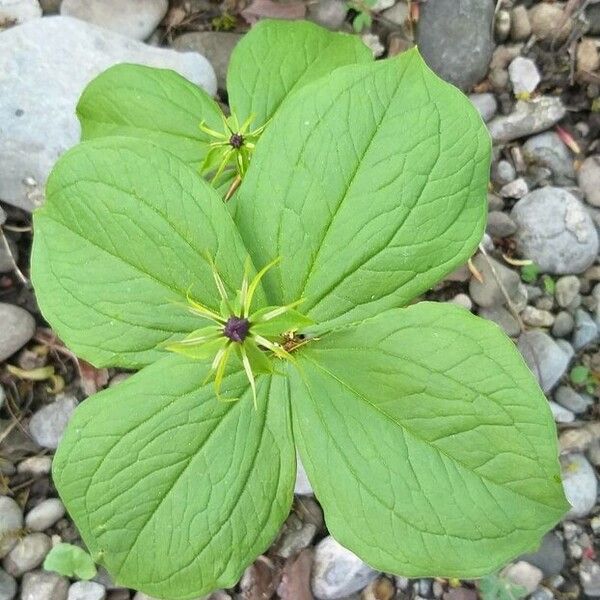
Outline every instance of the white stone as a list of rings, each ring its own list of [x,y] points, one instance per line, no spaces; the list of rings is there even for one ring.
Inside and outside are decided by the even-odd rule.
[[[570,423],[575,420],[575,416],[573,412],[562,406],[553,401],[549,401],[549,406],[552,413],[554,419],[556,423]]]
[[[25,521],[25,525],[30,529],[34,531],[43,531],[53,525],[65,515],[65,508],[62,502],[56,498],[51,498],[43,501],[32,509],[26,516]]]
[[[68,600],[105,600],[106,596],[106,590],[103,585],[92,581],[78,581],[69,586],[68,596]]]
[[[134,39],[145,40],[150,36],[162,20],[168,9],[168,0],[63,0],[60,9],[61,15],[77,18]]]
[[[36,456],[27,458],[20,462],[17,467],[17,472],[29,474],[36,476],[49,474],[51,470],[52,460],[50,456]]]
[[[317,545],[315,551],[312,575],[312,589],[315,596],[320,600],[334,600],[348,596],[362,589],[379,574],[354,554],[340,544],[333,537],[327,536]]]
[[[34,20],[3,32],[0,36],[0,120],[2,126],[2,143],[0,147],[0,199],[30,211],[43,201],[43,186],[50,169],[61,154],[79,141],[80,129],[75,113],[75,106],[85,85],[98,74],[114,64],[126,62],[173,69],[212,95],[216,92],[216,79],[214,71],[206,59],[197,53],[182,53],[167,49],[153,47],[70,17],[55,16]]]
[[[10,25],[20,24],[33,19],[42,17],[42,10],[39,4],[38,0],[0,0],[0,27]]]
[[[578,518],[587,516],[594,507],[597,496],[597,480],[594,469],[585,457],[581,454],[573,454],[564,458],[562,462],[562,472],[563,484],[565,495],[572,508],[567,514],[565,518]]]
[[[29,430],[35,442],[41,446],[51,449],[56,449],[67,425],[71,415],[77,405],[77,401],[73,397],[64,396],[57,399],[52,403],[38,410],[32,417],[29,424]]]
[[[17,503],[11,498],[7,496],[0,496],[0,558],[4,557],[17,543],[23,524],[23,514],[21,509]]]
[[[515,96],[525,94],[529,94],[534,91],[541,80],[540,74],[534,61],[530,59],[519,56],[512,60],[508,68],[509,75],[513,88],[513,92]]]
[[[49,537],[42,533],[32,533],[22,538],[8,554],[3,560],[3,568],[11,575],[15,577],[20,577],[25,573],[34,569],[40,565],[50,550],[52,545]]]

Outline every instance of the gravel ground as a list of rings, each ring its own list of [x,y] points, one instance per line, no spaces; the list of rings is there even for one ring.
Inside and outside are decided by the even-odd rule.
[[[41,564],[54,543],[82,543],[56,494],[50,475],[53,453],[75,407],[91,393],[124,380],[128,373],[94,368],[73,356],[42,320],[28,279],[32,209],[43,202],[43,182],[57,155],[78,141],[78,128],[71,111],[85,81],[108,65],[125,60],[173,68],[225,101],[223,83],[231,49],[253,22],[263,17],[308,18],[331,29],[349,31],[360,6],[372,14],[372,24],[360,34],[376,56],[394,56],[418,42],[425,59],[441,76],[462,88],[482,114],[494,141],[487,232],[474,258],[425,295],[427,299],[455,303],[500,325],[515,342],[546,393],[559,434],[565,491],[573,508],[533,555],[525,555],[502,571],[503,580],[519,584],[535,599],[600,597],[600,565],[596,549],[600,536],[597,472],[600,462],[599,380],[600,272],[598,234],[600,215],[600,1],[571,0],[567,3],[511,0],[423,0],[410,5],[402,0],[378,0],[371,5],[333,0],[271,2],[267,0],[143,0],[0,0],[0,72],[14,64],[28,65],[0,82],[0,124],[9,132],[8,142],[0,144],[0,495],[0,600],[145,600],[147,595],[118,587],[101,571],[93,582],[80,582],[42,571]],[[237,588],[212,594],[212,600],[268,600],[439,598],[446,600],[475,600],[480,594],[478,583],[430,579],[411,580],[375,572],[328,535],[319,505],[300,467],[293,510],[272,548],[248,568]],[[47,73],[47,80],[27,75],[34,72]],[[199,53],[186,57],[171,48]]]

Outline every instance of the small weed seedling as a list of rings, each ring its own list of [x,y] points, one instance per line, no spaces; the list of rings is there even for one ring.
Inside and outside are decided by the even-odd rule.
[[[452,304],[411,302],[471,256],[483,235],[491,142],[480,117],[464,95],[429,71],[416,49],[377,63],[356,37],[327,32],[309,23],[260,22],[237,46],[231,61],[227,85],[232,114],[225,122],[215,101],[173,72],[128,65],[112,67],[89,85],[77,106],[85,141],[61,157],[48,180],[46,204],[36,212],[32,275],[43,314],[70,348],[92,364],[140,370],[129,379],[86,400],[75,412],[53,462],[54,481],[93,559],[105,567],[118,583],[164,599],[185,600],[234,585],[248,565],[273,542],[292,505],[298,452],[335,538],[378,570],[410,576],[478,577],[495,571],[509,559],[532,549],[568,508],[561,486],[554,423],[545,398],[511,341],[495,326]]]

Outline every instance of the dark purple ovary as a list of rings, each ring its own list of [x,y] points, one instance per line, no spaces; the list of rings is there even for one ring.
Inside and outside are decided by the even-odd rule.
[[[248,335],[250,324],[247,319],[234,316],[230,316],[223,329],[223,334],[232,341],[235,342],[242,343]]]

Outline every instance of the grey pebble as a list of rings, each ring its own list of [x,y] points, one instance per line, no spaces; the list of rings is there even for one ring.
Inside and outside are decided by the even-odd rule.
[[[600,565],[595,561],[588,558],[583,558],[579,567],[579,578],[584,592],[587,597],[600,597]]]
[[[580,166],[577,176],[579,186],[584,194],[586,201],[593,206],[600,207],[600,155],[594,155],[586,158]]]
[[[572,507],[567,514],[565,518],[579,518],[587,516],[594,507],[596,503],[597,493],[597,480],[594,468],[582,454],[572,454],[562,458],[561,462],[562,468],[562,476],[565,495]]]
[[[552,172],[555,184],[563,186],[573,185],[575,178],[575,172],[573,163],[573,159],[568,148],[554,131],[548,131],[529,138],[524,144],[522,149],[525,160],[531,165],[548,168]]]
[[[554,322],[554,317],[551,312],[530,306],[526,306],[520,314],[523,321],[526,324],[533,327],[551,327]]]
[[[178,50],[198,52],[207,58],[215,70],[219,89],[226,89],[226,77],[230,59],[234,48],[242,37],[242,34],[230,32],[208,31],[201,32],[192,32],[186,33],[176,38],[173,43],[173,47]]]
[[[518,347],[522,354],[527,364],[538,380],[542,389],[546,392],[552,389],[566,372],[571,358],[558,343],[545,333],[540,330],[532,330],[521,334],[518,341]]]
[[[507,335],[511,337],[519,336],[520,330],[519,324],[513,315],[504,307],[493,306],[488,308],[484,307],[480,309],[478,313],[480,317],[484,318],[493,322],[500,326]]]
[[[28,312],[21,308],[12,304],[0,303],[0,323],[3,325],[0,328],[0,362],[4,361],[27,343],[35,333],[36,324],[34,319]]]
[[[297,461],[296,481],[294,490],[294,494],[299,495],[314,495],[314,492],[300,458],[298,453],[297,455]]]
[[[52,463],[52,459],[48,456],[35,456],[27,458],[19,463],[17,467],[17,472],[37,476],[50,474]]]
[[[4,557],[16,545],[23,526],[23,513],[19,505],[11,498],[7,496],[0,496],[0,558]]]
[[[515,180],[517,176],[514,166],[508,160],[500,160],[493,164],[491,172],[491,178],[494,183],[500,186],[505,185]]]
[[[68,579],[55,573],[38,570],[39,571],[28,572],[23,576],[21,592],[21,600],[67,600],[69,583]]]
[[[573,412],[579,414],[585,412],[591,403],[589,398],[581,395],[568,386],[559,386],[554,395],[556,402]]]
[[[75,111],[76,104],[85,85],[98,74],[114,64],[126,62],[173,69],[212,95],[216,92],[216,78],[212,67],[205,58],[195,53],[181,53],[171,49],[156,48],[77,19],[61,16],[52,16],[33,20],[5,31],[0,36],[0,72],[4,74],[0,81],[0,119],[3,129],[3,142],[0,146],[0,199],[30,211],[43,201],[43,187],[47,176],[59,155],[78,142],[80,138],[80,128]]]
[[[106,600],[106,589],[101,584],[91,581],[78,581],[70,585],[68,592],[68,600]]]
[[[30,20],[42,17],[42,10],[38,1],[39,0],[0,0],[0,24],[6,22],[17,24],[25,23]]]
[[[526,180],[522,177],[518,177],[518,178],[502,186],[498,193],[502,198],[508,198],[519,199],[526,195],[529,191],[529,186]]]
[[[508,68],[509,77],[513,88],[513,92],[516,96],[522,94],[529,94],[534,91],[541,80],[541,76],[537,67],[533,60],[520,56],[516,56],[511,62]]]
[[[463,89],[468,89],[483,79],[487,72],[493,51],[492,26],[494,15],[494,3],[477,0],[437,0],[422,4],[419,18],[418,39],[418,46],[426,62],[439,76]]]
[[[505,143],[546,130],[562,119],[566,111],[559,97],[542,96],[528,102],[521,101],[517,102],[515,109],[510,115],[496,117],[487,124],[494,143]]]
[[[511,216],[519,228],[515,236],[519,252],[539,265],[543,272],[555,274],[570,274],[584,272],[594,261],[598,251],[598,236],[595,225],[580,201],[565,189],[554,187],[545,187],[531,192],[517,202],[511,211]]]
[[[557,279],[555,289],[555,297],[559,306],[564,308],[570,306],[579,294],[581,284],[578,277],[571,275],[567,275]]]
[[[526,7],[522,5],[518,5],[511,10],[511,27],[510,36],[513,41],[525,41],[531,36],[531,25]]]
[[[549,406],[553,416],[555,422],[564,424],[567,423],[571,423],[575,421],[575,414],[571,411],[553,401],[549,401]]]
[[[577,352],[597,340],[598,336],[598,328],[595,322],[589,314],[584,309],[577,309],[575,313],[575,328],[573,336],[573,347]]]
[[[65,508],[61,500],[54,498],[50,498],[43,501],[30,510],[25,519],[25,525],[30,529],[34,531],[44,531],[53,525],[66,514]]]
[[[308,18],[318,24],[329,29],[335,30],[340,28],[343,24],[347,16],[348,8],[343,0],[321,0],[318,2],[308,4]],[[384,11],[384,16],[389,11]]]
[[[3,559],[3,567],[5,571],[15,577],[20,577],[25,573],[34,569],[40,565],[52,547],[52,543],[49,537],[42,533],[32,533],[20,539],[14,547]]]
[[[469,95],[469,98],[480,114],[483,120],[486,122],[490,120],[496,115],[498,108],[498,104],[494,94],[490,93],[476,93]]]
[[[62,15],[79,19],[130,38],[138,40],[144,40],[148,38],[163,19],[168,9],[168,0],[106,0],[91,2],[87,0],[62,0],[60,11]]]
[[[50,404],[38,410],[32,417],[29,423],[29,430],[35,442],[41,446],[51,449],[56,449],[65,430],[71,415],[77,406],[77,400],[69,396],[57,397],[51,404]]]
[[[507,213],[496,211],[491,211],[488,215],[486,230],[492,237],[504,238],[512,235],[516,232],[517,226]]]
[[[0,600],[12,600],[15,598],[17,590],[17,584],[14,578],[10,575],[0,568]]]
[[[314,595],[320,600],[337,600],[361,590],[379,574],[354,554],[342,546],[333,537],[329,536],[318,542],[315,550],[311,582]]]
[[[574,320],[571,314],[565,311],[561,311],[556,315],[554,323],[552,327],[552,335],[555,337],[562,338],[566,337],[571,334],[574,328]]]
[[[518,309],[524,308],[527,299],[525,289],[517,273],[492,258],[487,259],[479,253],[473,260],[473,264],[483,278],[483,283],[472,277],[469,284],[469,294],[476,304],[482,307],[501,306],[505,304],[504,296],[496,278],[501,282],[509,297]]]

